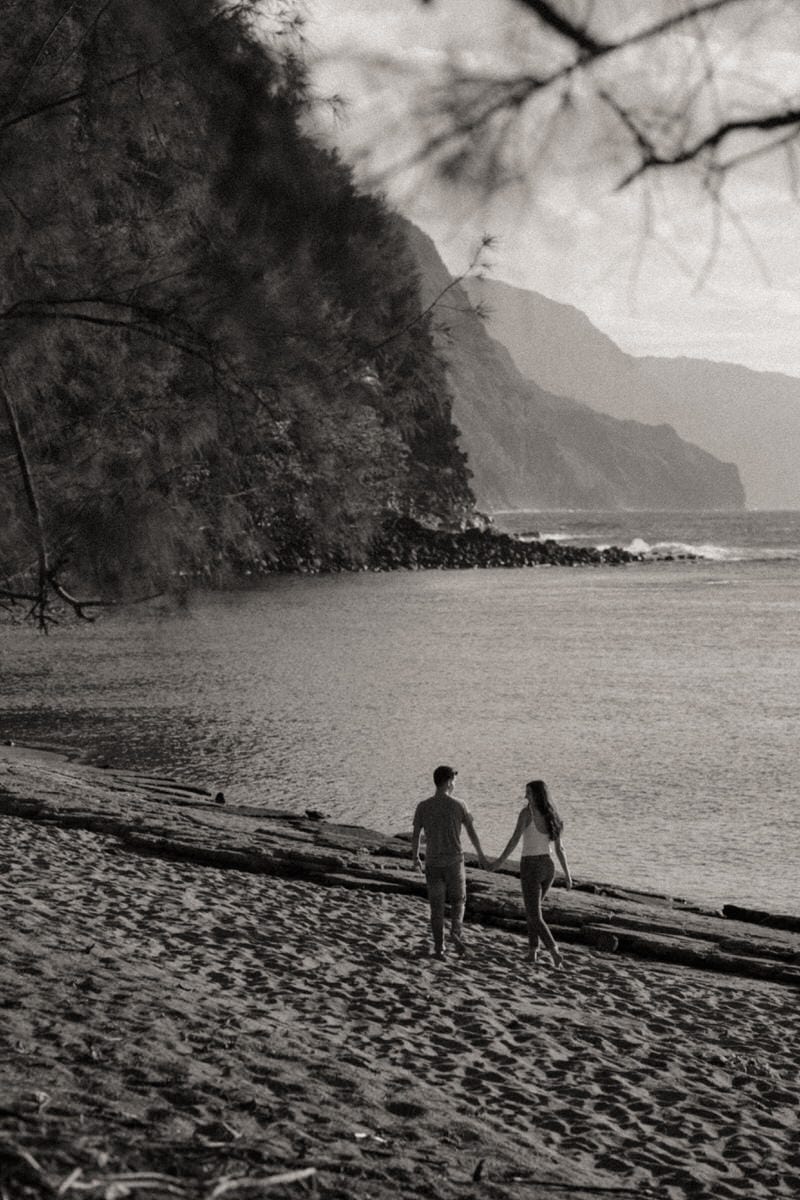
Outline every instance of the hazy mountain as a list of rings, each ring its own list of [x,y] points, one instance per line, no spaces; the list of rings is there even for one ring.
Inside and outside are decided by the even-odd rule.
[[[473,475],[472,485],[480,508],[654,508],[665,507],[708,508],[743,507],[745,497],[736,468],[684,441],[666,424],[656,427],[599,413],[578,399],[558,395],[523,377],[504,345],[490,337],[462,286],[456,285],[437,306],[437,344],[448,360],[448,378],[454,397],[453,414]],[[428,303],[452,281],[431,240],[417,228],[404,221],[410,245],[419,266],[423,302]]]
[[[634,357],[625,353],[574,307],[549,300],[539,294],[495,281],[468,280],[465,287],[474,303],[481,302],[489,312],[487,329],[507,346],[519,370],[545,388],[569,394],[608,414],[655,424],[667,421],[680,435],[721,459],[737,463],[750,507],[800,509],[800,474],[796,466],[800,447],[800,380],[776,373],[754,371],[737,365],[687,358]]]
[[[750,507],[765,509],[800,509],[800,379],[773,372],[758,372],[739,365],[689,358],[641,358],[636,361],[670,402],[670,412],[661,409],[660,417],[671,421],[682,434],[714,453],[737,463]]]

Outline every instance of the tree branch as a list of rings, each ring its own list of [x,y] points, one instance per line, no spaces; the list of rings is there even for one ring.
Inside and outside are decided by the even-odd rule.
[[[592,37],[586,29],[579,27],[547,0],[517,0],[522,6],[534,12],[545,25],[571,42],[588,56],[595,58],[614,48],[611,44],[599,41]]]
[[[712,0],[687,5],[626,35],[607,40],[591,33],[587,27],[578,24],[552,0],[516,0],[518,6],[535,15],[544,26],[573,48],[575,54],[554,67],[548,74],[519,74],[506,78],[453,71],[442,87],[443,101],[438,110],[431,104],[429,111],[441,117],[450,117],[451,125],[427,137],[420,148],[392,168],[393,172],[405,170],[441,154],[450,146],[457,147],[462,140],[488,134],[498,115],[518,113],[536,96],[610,56],[657,40],[672,32],[751,0]],[[641,125],[637,125],[630,112],[614,102],[606,91],[600,97],[610,104],[636,142],[642,158],[616,186],[619,191],[647,171],[659,167],[680,167],[702,156],[705,151],[714,149],[736,133],[749,131],[766,132],[800,123],[800,111],[794,109],[719,122],[710,132],[673,152],[659,152]]]
[[[242,380],[208,336],[171,310],[119,299],[114,296],[58,297],[53,296],[35,300],[17,301],[0,314],[0,320],[72,321],[137,334],[163,343],[207,365],[216,380],[232,384],[276,420],[275,413],[262,391]],[[127,319],[123,316],[103,315],[102,309],[120,310],[140,319]],[[80,305],[101,310],[96,313],[70,309],[68,305]],[[277,390],[278,385],[263,384]]]
[[[17,89],[16,97],[17,101],[24,91],[44,51],[73,6],[72,4],[67,4],[66,8],[59,15],[53,23],[34,54]],[[9,105],[6,111],[12,106]]]
[[[37,588],[35,593],[21,592],[0,588],[0,597],[15,602],[29,602],[31,606],[27,616],[35,618],[39,628],[46,633],[55,619],[49,609],[49,590],[72,608],[78,618],[91,622],[95,619],[84,610],[91,607],[104,607],[112,603],[100,600],[79,600],[68,592],[58,577],[58,569],[50,564],[43,517],[31,466],[14,404],[6,388],[0,387],[0,396],[14,447],[17,465],[34,525],[37,556]]]
[[[679,28],[695,20],[740,3],[748,3],[752,0],[709,0],[705,3],[691,5],[624,38],[614,41],[601,41],[592,37],[586,30],[577,26],[564,14],[546,0],[517,0],[518,5],[534,12],[545,25],[572,43],[583,52],[579,66],[585,66],[587,59],[595,60],[612,53],[660,37],[674,29]]]
[[[10,396],[5,388],[0,388],[0,395],[14,446],[18,468],[35,529],[38,575],[38,591],[33,611],[37,611],[39,627],[46,632],[45,615],[49,569],[48,556],[43,520],[33,477],[16,411]]]
[[[791,136],[796,136],[800,131],[800,109],[791,109],[781,113],[767,114],[725,122],[692,144],[670,154],[658,152],[637,127],[629,113],[617,107],[616,111],[643,151],[641,161],[617,183],[615,190],[620,191],[648,171],[657,168],[681,166],[698,159],[707,151],[716,149],[731,135],[744,132],[768,132],[772,130],[794,127]],[[722,174],[738,163],[754,156],[753,152],[725,163],[717,163],[715,169]],[[764,154],[774,147],[770,146],[763,149]],[[786,143],[788,136],[776,144]]]
[[[0,122],[0,134],[13,127],[43,114],[66,106],[86,97],[90,94],[96,95],[103,90],[109,91],[122,84],[141,77],[181,55],[192,46],[196,34],[205,31],[225,16],[225,7],[221,6],[220,11],[206,24],[187,31],[187,39],[168,53],[146,62],[131,70],[92,85],[91,89],[86,86],[52,98],[30,107]]]

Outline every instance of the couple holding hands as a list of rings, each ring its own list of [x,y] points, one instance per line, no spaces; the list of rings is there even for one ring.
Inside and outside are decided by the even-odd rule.
[[[420,838],[425,837],[425,873],[428,892],[435,958],[444,958],[444,921],[446,900],[451,903],[451,940],[458,954],[465,954],[462,926],[466,896],[464,860],[461,848],[461,833],[464,828],[476,849],[481,867],[493,870],[500,866],[522,838],[520,881],[527,920],[529,944],[528,962],[539,962],[540,943],[544,944],[556,968],[564,963],[542,913],[542,903],[554,879],[555,867],[551,854],[552,845],[563,871],[567,888],[573,884],[561,839],[563,823],[542,780],[533,780],[525,786],[525,806],[519,814],[514,831],[501,855],[492,862],[486,859],[466,805],[452,796],[457,772],[450,766],[438,766],[433,773],[435,794],[417,805],[413,825],[412,858],[416,869],[423,870],[419,854]]]

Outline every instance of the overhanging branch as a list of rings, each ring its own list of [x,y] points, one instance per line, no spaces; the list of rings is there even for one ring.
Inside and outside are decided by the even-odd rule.
[[[5,388],[0,388],[0,396],[14,447],[18,469],[33,522],[35,533],[37,560],[37,594],[34,600],[34,607],[37,613],[40,627],[46,630],[44,615],[46,610],[49,566],[43,519],[35,485],[15,407]]]

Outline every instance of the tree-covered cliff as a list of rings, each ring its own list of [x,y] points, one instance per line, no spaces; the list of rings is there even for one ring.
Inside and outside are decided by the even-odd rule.
[[[0,587],[7,603],[22,596],[39,612],[51,593],[144,594],[185,574],[219,579],[243,572],[360,561],[386,511],[458,521],[472,508],[465,457],[458,448],[443,367],[433,349],[428,317],[421,317],[414,268],[401,232],[379,199],[359,193],[344,165],[302,132],[307,92],[290,20],[278,19],[265,31],[263,5],[203,0],[9,1],[0,51],[0,463]]]

